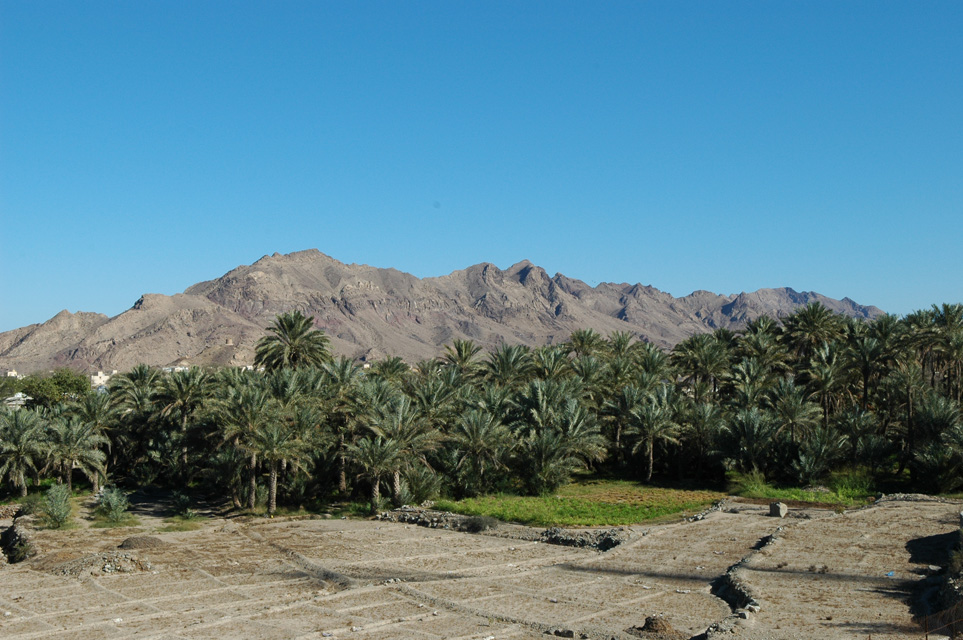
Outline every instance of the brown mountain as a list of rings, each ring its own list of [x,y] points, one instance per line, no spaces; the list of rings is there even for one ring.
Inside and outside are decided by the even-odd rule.
[[[145,294],[128,310],[112,318],[96,313],[60,313],[47,322],[0,334],[0,368],[28,372],[66,366],[80,370],[125,370],[140,362],[160,366],[186,362],[201,365],[239,365],[252,363],[254,345],[277,314],[296,309],[312,316],[331,338],[334,353],[369,360],[396,354],[411,362],[439,355],[454,339],[470,339],[487,348],[502,342],[536,345],[563,342],[575,328],[592,328],[605,335],[613,331],[628,331],[666,348],[691,335],[721,327],[740,329],[746,321],[764,314],[781,317],[814,300],[848,316],[871,318],[883,312],[877,308],[790,289],[768,289],[728,296],[699,291],[678,299],[651,286],[605,283],[594,287],[559,274],[553,277],[526,260],[503,270],[487,262],[440,277],[422,279],[396,270],[341,263],[313,249],[286,255],[265,256],[252,265],[239,267],[215,280],[199,283],[174,296]]]

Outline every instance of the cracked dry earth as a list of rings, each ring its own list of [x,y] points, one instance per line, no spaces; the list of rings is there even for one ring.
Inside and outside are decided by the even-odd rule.
[[[546,638],[546,632],[593,638],[690,638],[722,623],[708,638],[923,638],[923,631],[912,618],[911,599],[926,583],[930,565],[944,563],[959,523],[959,502],[883,501],[875,506],[838,515],[824,510],[791,511],[786,520],[767,517],[768,507],[736,502],[695,522],[632,527],[628,541],[606,553],[488,535],[475,535],[387,522],[327,520],[209,520],[196,532],[161,533],[149,517],[139,529],[85,529],[31,532],[39,555],[20,564],[0,566],[0,637],[7,639],[206,638],[498,639]],[[711,586],[733,566],[733,574],[750,590],[762,609],[742,620]],[[678,634],[628,633],[652,615],[660,615]],[[157,538],[138,548],[118,549],[122,541],[135,535]],[[760,547],[762,539],[775,533],[772,543]]]

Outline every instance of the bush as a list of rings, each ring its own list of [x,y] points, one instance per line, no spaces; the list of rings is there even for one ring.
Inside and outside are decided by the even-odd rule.
[[[772,487],[767,483],[764,475],[759,470],[755,470],[745,474],[734,474],[730,477],[729,490],[733,494],[751,498],[760,498],[769,497]]]
[[[20,505],[20,513],[23,515],[39,514],[43,513],[44,499],[42,494],[38,493],[31,493],[23,499]]]
[[[483,531],[497,527],[499,523],[498,520],[490,516],[473,516],[466,519],[462,525],[462,529],[471,533],[479,533]]]
[[[173,502],[172,506],[174,515],[186,519],[191,519],[196,518],[198,514],[192,508],[192,499],[187,495],[180,492],[175,492],[173,495]]]
[[[70,489],[64,484],[57,484],[50,487],[45,495],[43,509],[43,516],[48,526],[52,528],[62,528],[70,519],[72,510]]]
[[[112,487],[104,489],[99,499],[99,503],[97,509],[98,513],[111,522],[119,522],[125,519],[126,513],[129,506],[129,501],[125,493],[116,487]]]
[[[845,500],[856,500],[863,499],[870,495],[873,479],[869,474],[862,470],[839,472],[833,476],[830,483],[830,488],[841,498]]]

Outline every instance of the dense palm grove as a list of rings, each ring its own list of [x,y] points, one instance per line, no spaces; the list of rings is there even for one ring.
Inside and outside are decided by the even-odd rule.
[[[56,402],[0,413],[0,471],[10,491],[22,493],[48,476],[70,485],[78,474],[94,485],[193,487],[219,493],[242,509],[265,499],[270,513],[281,503],[298,507],[361,495],[373,505],[418,501],[441,494],[462,497],[498,491],[537,494],[553,491],[580,469],[594,468],[650,481],[656,478],[719,483],[727,470],[761,474],[768,480],[797,485],[817,484],[836,469],[857,468],[881,482],[895,479],[918,490],[947,493],[963,487],[963,424],[959,413],[963,388],[963,305],[944,305],[900,318],[886,314],[868,323],[836,315],[814,303],[779,321],[765,316],[749,323],[740,334],[724,330],[691,337],[667,353],[624,332],[604,337],[591,330],[576,331],[565,344],[534,349],[507,344],[485,354],[470,341],[455,341],[441,358],[412,365],[391,357],[364,368],[349,359],[330,357],[327,338],[297,311],[279,316],[257,348],[257,369],[188,370],[165,373],[142,365],[112,379],[107,393],[66,393]]]

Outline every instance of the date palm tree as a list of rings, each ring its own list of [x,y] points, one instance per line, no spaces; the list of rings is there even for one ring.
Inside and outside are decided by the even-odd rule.
[[[596,356],[602,352],[606,345],[604,338],[594,330],[590,329],[581,329],[573,331],[567,343],[570,351],[578,358],[589,356]]]
[[[72,469],[77,468],[95,484],[100,477],[106,477],[104,463],[107,457],[101,447],[109,445],[109,440],[103,435],[98,433],[93,425],[68,414],[61,414],[52,420],[48,428],[48,448],[47,453],[52,465],[59,469],[61,480],[67,484],[68,489],[72,491]]]
[[[472,409],[459,416],[450,435],[455,461],[454,469],[460,493],[467,496],[473,496],[487,491],[491,486],[492,475],[506,469],[505,460],[514,443],[508,428],[497,416],[484,410]]]
[[[329,350],[330,341],[323,330],[315,329],[312,320],[296,310],[278,315],[268,330],[271,335],[260,338],[255,349],[255,367],[263,367],[269,371],[285,367],[319,366],[332,360]]]
[[[371,512],[376,513],[380,505],[380,483],[383,476],[394,471],[400,455],[400,448],[398,442],[378,436],[374,437],[365,436],[348,447],[348,453],[351,459],[363,469],[365,475],[370,483],[370,498]]]
[[[447,366],[453,367],[459,371],[464,378],[469,379],[473,379],[479,375],[482,370],[482,366],[477,359],[477,355],[481,352],[482,348],[470,340],[461,340],[455,339],[451,345],[446,345],[443,359]]]
[[[650,482],[653,476],[654,464],[654,450],[656,442],[678,443],[677,437],[680,427],[676,421],[670,387],[664,384],[654,393],[650,394],[648,400],[632,412],[632,423],[627,435],[638,436],[632,451],[633,455],[643,451],[646,462],[645,481]]]
[[[504,386],[519,386],[525,384],[533,372],[534,367],[529,349],[522,345],[513,345],[503,344],[489,354],[489,358],[485,364],[488,378],[497,385]]]
[[[10,411],[0,411],[0,476],[6,475],[13,487],[19,488],[21,497],[27,495],[26,473],[37,471],[37,464],[41,461],[44,450],[44,423],[39,413],[26,409]]]
[[[222,390],[214,406],[214,411],[220,426],[223,441],[229,443],[236,449],[246,454],[249,477],[248,508],[253,510],[256,505],[257,473],[259,450],[255,443],[258,432],[264,429],[275,420],[275,403],[262,381],[256,378],[249,378],[234,386],[229,386]],[[237,498],[237,491],[235,487],[233,498]]]
[[[212,393],[212,378],[198,367],[191,367],[185,371],[175,371],[161,379],[157,396],[157,402],[160,408],[159,414],[161,418],[172,420],[177,426],[181,443],[181,465],[183,473],[189,474],[188,457],[188,434],[191,423],[198,412],[210,398]]]
[[[272,517],[276,510],[278,473],[279,465],[283,462],[293,470],[301,468],[303,459],[307,456],[310,450],[308,434],[298,427],[298,423],[281,420],[271,420],[259,423],[245,439],[245,447],[254,452],[268,465],[269,479],[268,515]]]

